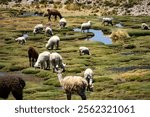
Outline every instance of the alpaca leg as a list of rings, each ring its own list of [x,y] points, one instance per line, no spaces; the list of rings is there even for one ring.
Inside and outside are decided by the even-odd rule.
[[[83,99],[81,100],[86,100],[86,97],[85,92],[80,91],[76,93],[78,93],[78,95]]]
[[[4,86],[2,86],[0,90],[0,97],[4,99],[7,99],[10,93],[10,89]]]
[[[71,92],[67,91],[66,93],[67,97],[67,100],[71,100]]]
[[[53,50],[54,45],[51,45],[51,50]]]
[[[55,15],[55,22],[57,19],[57,15]]]
[[[32,58],[32,62],[31,63],[32,67],[34,67],[34,58]]]
[[[13,90],[12,93],[15,99],[18,100],[22,100],[23,98],[23,91],[21,90],[15,89],[17,90]]]
[[[31,62],[32,62],[30,57],[29,60],[29,65],[31,68],[32,64]]]
[[[49,14],[48,19],[48,21],[51,21],[51,14]]]
[[[57,49],[59,49],[59,41],[57,41],[56,48]]]
[[[50,61],[48,60],[46,61],[47,65],[47,68],[45,69],[50,69]]]

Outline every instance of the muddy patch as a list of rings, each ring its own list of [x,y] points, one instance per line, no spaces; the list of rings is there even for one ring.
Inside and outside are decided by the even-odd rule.
[[[44,80],[43,78],[36,77],[32,75],[24,74],[20,71],[15,71],[17,72],[0,72],[0,77],[10,75],[14,75],[18,76],[22,78],[26,81],[35,82],[40,82]]]

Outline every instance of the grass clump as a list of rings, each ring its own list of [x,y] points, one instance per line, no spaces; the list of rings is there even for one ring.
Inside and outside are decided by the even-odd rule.
[[[31,68],[25,68],[27,69],[23,69],[22,72],[22,73],[27,74],[36,74],[40,72],[40,70],[39,69]]]
[[[124,42],[125,40],[126,39],[130,37],[128,33],[126,31],[122,30],[118,29],[120,30],[114,31],[112,32],[110,36],[114,43],[115,42]]]

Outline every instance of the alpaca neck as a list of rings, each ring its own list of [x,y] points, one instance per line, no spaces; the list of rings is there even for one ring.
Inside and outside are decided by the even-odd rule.
[[[58,73],[57,76],[60,83],[62,86],[62,79],[63,81],[62,74],[60,73]]]

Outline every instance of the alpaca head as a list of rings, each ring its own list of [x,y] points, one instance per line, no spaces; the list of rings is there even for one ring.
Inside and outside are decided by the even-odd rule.
[[[39,62],[36,62],[34,65],[35,68],[40,68],[40,66]]]
[[[91,91],[93,91],[94,86],[93,85],[93,78],[92,77],[88,75],[87,77],[88,83],[88,89]]]

